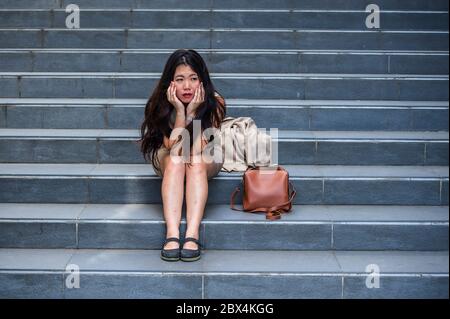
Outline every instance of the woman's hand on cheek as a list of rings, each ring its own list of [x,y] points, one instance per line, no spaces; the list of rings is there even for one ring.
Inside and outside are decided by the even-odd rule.
[[[184,114],[184,106],[182,102],[180,101],[176,95],[176,88],[174,82],[172,81],[167,91],[167,98],[169,102],[173,105],[178,112],[183,112]]]
[[[192,100],[187,107],[187,114],[191,116],[194,116],[195,112],[199,105],[201,105],[205,100],[205,93],[203,85],[203,83],[201,83],[194,93],[194,96]]]

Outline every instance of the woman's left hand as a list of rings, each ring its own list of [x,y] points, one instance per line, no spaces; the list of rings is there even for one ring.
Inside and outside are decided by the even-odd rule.
[[[199,105],[203,103],[205,100],[205,94],[204,90],[203,83],[201,83],[194,93],[194,96],[192,100],[187,107],[186,111],[187,113],[187,115],[194,117],[196,109],[197,109]]]

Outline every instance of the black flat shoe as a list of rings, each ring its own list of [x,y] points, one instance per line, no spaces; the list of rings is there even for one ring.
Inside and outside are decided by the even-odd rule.
[[[172,237],[166,239],[162,249],[161,252],[161,259],[165,260],[166,261],[178,261],[180,258],[180,250],[179,248],[175,249],[164,249],[164,246],[168,243],[173,241],[176,242],[180,243],[180,242],[179,238]]]
[[[201,250],[200,248],[201,246],[198,240],[194,238],[190,237],[187,238],[186,237],[184,243],[192,241],[198,245],[198,249],[192,250],[194,249],[181,249],[181,251],[180,256],[182,261],[189,262],[196,261],[200,259],[201,257]]]

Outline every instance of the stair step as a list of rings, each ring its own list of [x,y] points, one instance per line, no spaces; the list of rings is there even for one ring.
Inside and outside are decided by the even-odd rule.
[[[126,9],[179,9],[183,10],[188,9],[291,9],[314,10],[363,10],[367,7],[367,2],[362,0],[349,0],[344,2],[340,2],[325,0],[306,0],[302,1],[280,0],[275,3],[272,1],[260,1],[256,2],[248,0],[215,0],[211,1],[197,0],[192,0],[187,2],[182,0],[98,0],[94,2],[87,0],[78,0],[77,3],[82,9],[117,9],[121,8]],[[387,0],[379,0],[377,3],[382,10],[408,10],[412,11],[425,10],[429,11],[433,10],[448,11],[449,6],[446,0],[420,1]],[[13,9],[13,8],[24,9],[29,9],[33,8],[42,9],[55,9],[64,8],[72,2],[69,0],[2,0],[2,8]]]
[[[246,73],[242,74],[220,73],[210,75],[215,86],[225,98],[265,99],[336,100],[401,100],[448,101],[449,97],[448,80],[448,75],[415,75],[369,74],[365,75],[351,74],[276,74]],[[0,73],[0,93],[1,97],[46,98],[148,98],[150,90],[157,84],[161,75],[156,73],[11,73]]]
[[[179,299],[416,298],[449,298],[449,267],[448,72],[449,39],[448,0],[378,0],[382,21],[379,29],[367,29],[367,1],[293,0],[268,1],[230,0],[76,0],[81,10],[81,30],[72,30],[65,27],[67,0],[1,0],[0,13],[0,298],[174,298]],[[253,118],[259,128],[278,128],[278,159],[298,191],[291,212],[276,221],[268,221],[263,214],[251,214],[230,210],[230,194],[241,184],[243,172],[221,172],[208,183],[208,200],[200,228],[203,257],[196,263],[166,263],[159,258],[165,234],[160,177],[155,174],[151,164],[144,161],[137,144],[146,102],[171,52],[182,47],[195,49],[205,58],[215,87],[227,100],[227,116]],[[80,289],[72,289],[68,284],[72,276],[80,275]],[[186,208],[183,197],[181,238],[186,232]],[[239,207],[243,199],[240,193],[235,200]],[[381,283],[375,290],[368,283]]]
[[[107,29],[90,29],[84,28],[76,30],[62,28],[42,29],[31,28],[25,29],[8,29],[2,28],[0,32],[0,48],[95,48],[99,49],[106,48],[118,49],[123,48],[136,49],[140,48],[171,49],[182,47],[194,47],[200,49],[277,49],[354,50],[449,50],[448,37],[448,31],[373,31],[336,30],[276,29],[237,29],[233,28],[161,29],[152,28],[144,29],[125,29],[121,28]]]
[[[80,250],[0,249],[0,276],[1,280],[0,297],[15,298],[192,298],[200,299],[225,298],[304,298],[448,298],[448,252],[374,252],[360,251],[356,252],[340,251],[229,251],[205,250],[201,260],[195,263],[166,263],[159,258],[159,251],[139,250]],[[379,271],[379,289],[368,289],[366,283],[374,268]],[[79,269],[79,289],[67,285],[74,273],[69,269]]]
[[[210,72],[253,73],[316,73],[393,74],[449,74],[449,60],[448,53],[430,52],[426,53],[416,52],[405,53],[395,52],[390,53],[360,52],[326,52],[318,51],[314,52],[300,51],[285,52],[274,50],[270,52],[247,52],[239,50],[228,52],[203,51],[199,50],[209,68]],[[166,61],[171,52],[124,50],[97,51],[83,50],[76,52],[72,50],[51,50],[37,49],[28,51],[18,50],[0,50],[0,72],[162,72]]]
[[[448,110],[448,102],[384,101],[359,101],[271,100],[246,100],[226,99],[227,109],[227,116],[238,117],[251,117],[260,128],[278,127],[279,129],[294,130],[337,131],[335,130],[354,131],[370,130],[375,131],[449,131]],[[139,99],[10,99],[0,98],[0,128],[63,129],[138,129],[142,123],[146,100]]]
[[[336,29],[367,30],[365,22],[368,14],[362,7],[357,11],[308,10],[304,11],[282,10],[204,10],[163,10],[137,9],[130,11],[130,8],[109,10],[100,9],[94,10],[85,10],[81,7],[80,15],[82,19],[82,28],[199,28],[261,28]],[[448,12],[426,11],[422,12],[400,11],[389,12],[383,11],[382,15],[383,19],[379,30],[448,30]],[[26,11],[20,10],[0,10],[0,28],[62,28],[66,26],[66,19],[68,15],[64,9],[46,10],[34,10],[30,9]],[[184,19],[188,13],[191,19]]]
[[[135,203],[161,203],[161,178],[154,173],[151,164],[0,164],[0,202],[9,203]],[[415,166],[411,167],[393,166],[318,166],[284,165],[290,174],[290,178],[299,193],[293,204],[335,205],[448,205],[448,166]],[[232,193],[242,180],[242,172],[221,172],[209,182],[209,203],[214,204],[228,204],[230,199],[222,195]],[[237,204],[242,199],[237,198]]]
[[[272,143],[278,147],[278,162],[283,165],[300,163],[306,165],[449,165],[448,144],[449,136],[448,132],[365,132],[291,131],[279,130],[277,135],[272,135]],[[137,142],[140,137],[139,130],[84,130],[74,129],[70,130],[22,129],[0,129],[0,162],[13,163],[108,163],[131,164],[144,164],[145,162]],[[266,134],[273,134],[267,127]]]
[[[205,249],[247,250],[403,250],[425,251],[448,250],[448,207],[364,206],[306,206],[294,205],[292,211],[277,222],[268,221],[261,215],[232,211],[228,205],[207,205],[200,230],[200,241]],[[165,234],[165,226],[162,214],[162,205],[143,205],[131,204],[127,205],[87,204],[0,204],[0,248],[47,248],[110,249],[161,249]],[[185,218],[183,218],[181,229],[182,237],[185,231]],[[240,238],[237,242],[231,238]]]
[[[382,108],[444,108],[449,106],[449,101],[413,101],[383,100],[374,101],[372,100],[302,100],[276,99],[231,99],[226,99],[227,105],[244,107],[253,106],[261,106],[265,107],[272,106],[288,107],[292,108],[299,107],[332,107],[337,108],[341,107]],[[125,99],[88,99],[66,98],[8,98],[2,97],[0,100],[0,105],[29,106],[40,106],[44,105],[55,106],[76,106],[105,105],[113,107],[116,106],[141,106],[145,105],[146,99],[133,98]]]

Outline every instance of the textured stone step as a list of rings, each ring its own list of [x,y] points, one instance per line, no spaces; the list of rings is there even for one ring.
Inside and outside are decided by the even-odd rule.
[[[139,250],[130,251],[116,250],[56,250],[0,249],[0,297],[5,298],[178,298],[184,299],[237,298],[243,299],[268,298],[283,299],[320,298],[448,298],[448,252],[358,252],[338,251],[334,252],[320,251],[226,251],[212,250],[204,251],[202,259],[194,263],[166,263],[159,258],[159,251]],[[69,276],[75,265],[79,271],[79,288],[68,288]],[[369,289],[366,283],[372,281],[375,275],[379,282],[378,288]],[[372,274],[376,270],[378,275]]]
[[[338,2],[330,0],[306,0],[302,1],[284,0],[279,0],[276,2],[265,0],[256,2],[251,0],[214,0],[210,1],[198,0],[182,1],[184,0],[97,0],[93,2],[90,0],[77,0],[77,4],[82,8],[113,9],[113,8],[136,9],[144,8],[153,9],[159,8],[164,9],[267,9],[292,9],[315,10],[364,10],[367,5],[367,1],[361,0],[348,0],[344,2]],[[377,3],[382,10],[437,10],[448,11],[448,2],[445,0],[435,0],[431,1],[421,0],[413,0],[409,1],[399,0],[379,0]],[[74,1],[68,0],[3,0],[1,8],[24,8],[53,9],[64,8]]]
[[[61,28],[57,29],[6,29],[2,28],[0,32],[0,48],[87,48],[142,49],[146,48],[163,49],[172,49],[181,47],[203,49],[302,49],[325,50],[404,50],[415,51],[419,50],[434,51],[448,51],[449,47],[448,42],[449,35],[448,31],[365,31],[343,30],[267,29],[236,29],[232,28],[210,29],[199,28],[195,29],[123,29],[119,28],[111,29],[83,29],[73,30]]]
[[[137,203],[161,203],[161,178],[155,174],[150,164],[0,164],[0,202],[7,203]],[[415,166],[411,167],[393,166],[322,166],[283,165],[290,174],[290,178],[299,193],[293,204],[333,205],[448,205],[448,166]],[[242,178],[242,172],[222,172],[210,181],[208,203],[213,204],[229,204],[230,197],[235,187],[240,185]],[[235,202],[242,202],[238,195]]]
[[[369,74],[365,75],[351,74],[280,74],[242,73],[218,73],[210,75],[215,87],[223,96],[229,98],[262,99],[337,100],[390,100],[449,101],[448,75],[403,75]],[[94,73],[90,74],[76,73],[6,73],[0,74],[0,93],[1,97],[44,98],[147,98],[159,80],[161,75],[157,73]]]
[[[366,206],[312,206],[294,205],[292,211],[276,222],[265,220],[263,214],[250,214],[231,210],[229,205],[207,205],[200,232],[200,241],[205,249],[246,250],[373,250],[430,250],[448,250],[448,207]],[[165,236],[165,228],[162,205],[142,205],[130,204],[126,205],[88,204],[0,204],[0,248],[80,248],[103,249],[161,249]],[[183,235],[185,231],[185,218],[183,217],[181,230]],[[185,208],[182,216],[186,215]]]
[[[268,128],[272,126],[288,130],[302,130],[331,131],[335,130],[354,131],[370,130],[377,131],[448,131],[449,127],[448,118],[448,102],[386,101],[360,101],[280,100],[258,100],[228,99],[226,96],[227,116],[238,117],[251,117],[260,128]],[[26,99],[28,98],[12,99],[2,98],[0,102],[0,128],[89,129],[138,129],[142,123],[146,99]]]
[[[366,132],[292,131],[278,130],[277,136],[272,135],[273,147],[278,146],[278,162],[282,165],[290,164],[315,165],[425,165],[444,166],[449,164],[448,132]],[[95,163],[144,164],[145,162],[138,145],[140,134],[139,130],[82,130],[8,129],[0,129],[0,162],[9,163]],[[269,134],[273,134],[272,128],[259,128]]]
[[[1,0],[0,13],[0,298],[242,298],[448,298],[448,0],[380,0],[381,30],[365,29],[367,1],[285,0],[276,1],[222,0],[76,0],[81,9],[81,30],[65,29],[67,0]],[[197,263],[167,263],[160,260],[159,252],[165,232],[161,201],[161,180],[142,159],[135,145],[146,101],[170,53],[179,47],[196,48],[206,60],[216,87],[228,101],[228,116],[252,116],[260,128],[280,127],[279,141],[281,160],[298,192],[292,212],[276,222],[265,221],[264,216],[231,211],[228,205],[232,191],[242,182],[242,172],[221,173],[209,183],[209,197],[200,231],[204,257]],[[68,289],[69,264],[78,266],[81,272],[80,289]],[[380,272],[380,288],[369,289],[367,283],[373,267]]]
[[[389,74],[440,74],[444,75],[449,73],[448,60],[448,52],[432,52],[426,53],[420,52],[392,52],[324,51],[283,51],[273,50],[269,52],[249,52],[241,50],[222,52],[207,50],[199,50],[209,68],[209,72],[254,73],[300,73]],[[59,50],[55,49],[17,50],[8,50],[2,49],[0,53],[0,72],[162,72],[165,64],[172,51],[166,50],[121,50],[93,51],[88,49],[82,50]]]
[[[80,28],[87,28],[223,28],[269,28],[324,29],[367,30],[366,19],[369,14],[365,10],[353,11],[336,11],[324,10],[316,11],[266,10],[237,11],[215,10],[161,10],[137,9],[132,11],[125,9],[112,11],[103,9],[95,10],[85,10],[80,6]],[[379,30],[448,30],[448,12],[421,12],[399,11],[389,12],[381,11],[381,21]],[[0,12],[0,28],[66,28],[66,19],[69,15],[64,9],[48,10],[29,10],[25,11],[21,10],[16,11],[10,10]],[[186,19],[187,14],[190,18]]]

